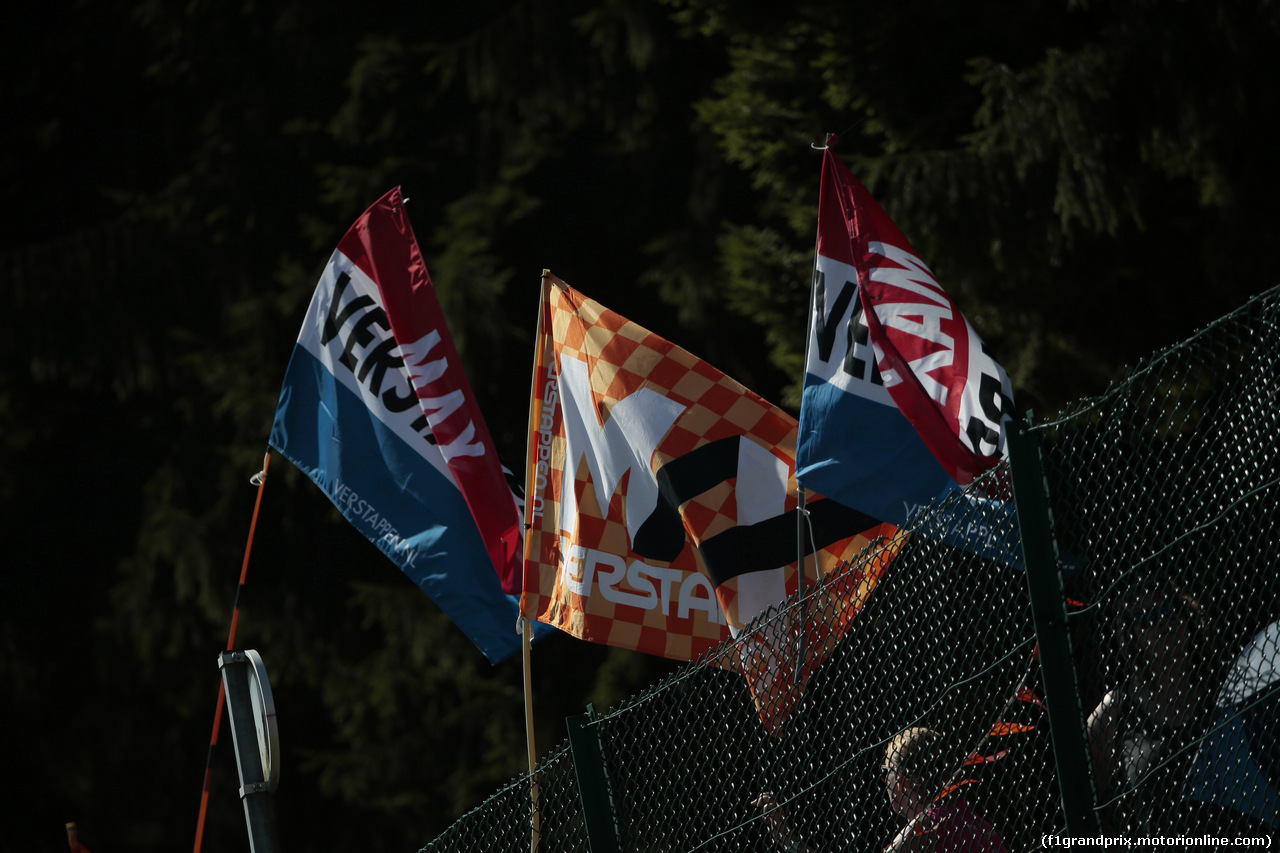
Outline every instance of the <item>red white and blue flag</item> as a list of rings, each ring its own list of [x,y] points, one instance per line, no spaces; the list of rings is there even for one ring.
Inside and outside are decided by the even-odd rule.
[[[901,525],[929,501],[971,481],[1006,457],[1004,426],[1013,414],[1012,392],[1005,370],[986,353],[982,341],[890,218],[833,153],[834,136],[824,151],[814,283],[797,456],[797,476],[801,484],[879,519]]]
[[[397,188],[388,192],[355,221],[330,259],[311,302],[286,373],[269,443],[312,478],[351,522],[430,596],[493,663],[521,648],[515,628],[523,558],[521,510],[467,382]]]

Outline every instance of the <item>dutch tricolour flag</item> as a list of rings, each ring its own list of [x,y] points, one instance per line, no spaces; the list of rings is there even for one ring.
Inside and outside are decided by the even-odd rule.
[[[832,152],[833,136],[824,155],[820,199],[818,235],[797,456],[797,478],[803,486],[883,521],[905,526],[919,510],[998,464],[1006,454],[1004,427],[1014,410],[1006,371],[987,354],[980,339],[893,222]],[[1009,542],[982,543],[951,530],[942,538],[1006,562],[1018,562]],[[974,498],[969,504],[984,517],[998,522],[1013,510],[997,502]]]
[[[500,573],[522,565],[519,536],[520,512],[466,384],[432,396],[429,389],[461,373],[444,321],[402,347],[393,332],[384,291],[399,289],[390,301],[430,300],[432,309],[421,316],[439,317],[428,279],[397,188],[378,202],[355,223],[329,261],[313,296],[288,367],[269,442],[322,489],[349,521],[428,594],[494,664],[521,648],[517,630],[518,596],[504,591]],[[471,508],[457,473],[474,481],[471,502],[487,504]],[[482,523],[498,528],[497,534],[481,535]],[[458,420],[459,429],[448,429],[448,419]]]

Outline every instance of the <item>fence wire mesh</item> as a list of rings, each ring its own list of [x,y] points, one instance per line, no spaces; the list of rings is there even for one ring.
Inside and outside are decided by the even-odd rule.
[[[915,516],[901,551],[854,619],[835,577],[758,619],[751,629],[789,635],[797,662],[819,650],[825,655],[782,724],[768,734],[739,667],[751,632],[584,725],[598,741],[601,783],[579,786],[582,757],[565,744],[425,847],[425,851],[699,851],[882,850],[897,838],[938,850],[1031,850],[1068,833],[1055,754],[1064,741],[1048,724],[1045,686],[1071,685],[1080,699],[1073,718],[1086,737],[1086,795],[1106,832],[1134,839],[1162,835],[1262,836],[1280,823],[1280,754],[1274,748],[1280,704],[1280,541],[1275,533],[1280,476],[1280,287],[1131,371],[1125,380],[1032,430],[1041,450],[1055,534],[1060,574],[1075,667],[1042,671],[1015,504],[1007,465]],[[608,837],[588,843],[588,819],[603,821]],[[815,650],[812,626],[829,628],[827,645]]]
[[[530,851],[535,842],[540,850],[589,850],[581,806],[580,793],[568,743],[561,743],[539,761],[536,775],[517,778],[453,824],[424,849],[439,851]]]
[[[1066,565],[1065,590],[1073,601],[1072,630],[1102,829],[1132,837],[1210,834],[1225,837],[1265,834],[1280,823],[1280,755],[1275,752],[1280,674],[1280,539],[1276,534],[1280,460],[1280,301],[1274,290],[1183,343],[1157,355],[1104,396],[1083,402],[1038,429],[1060,550]]]

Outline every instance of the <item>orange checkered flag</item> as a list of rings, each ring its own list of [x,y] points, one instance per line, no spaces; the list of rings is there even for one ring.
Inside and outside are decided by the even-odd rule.
[[[527,526],[522,614],[587,640],[689,661],[741,632],[754,617],[797,591],[795,446],[797,421],[710,365],[545,274],[532,392],[525,513]],[[897,529],[832,501],[812,496],[806,506],[813,535],[805,562],[808,583],[820,584],[810,603],[840,603],[835,616],[800,631],[778,620],[742,639],[740,657],[763,721],[770,731],[787,716],[803,683],[866,600],[901,544]]]

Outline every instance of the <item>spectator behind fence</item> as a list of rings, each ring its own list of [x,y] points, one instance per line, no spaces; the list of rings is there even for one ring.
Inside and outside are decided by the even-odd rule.
[[[1008,853],[1000,835],[992,825],[977,815],[970,805],[953,790],[946,790],[949,777],[943,762],[941,737],[938,732],[922,727],[911,727],[896,735],[887,746],[881,775],[892,809],[908,822],[885,849],[891,853],[920,853]],[[771,837],[780,849],[789,853],[808,853],[812,848],[792,830],[781,807],[777,804],[771,792],[764,792],[754,802],[762,809]]]
[[[1204,831],[1204,827],[1186,825],[1195,819],[1179,793],[1194,751],[1193,742],[1204,733],[1211,713],[1215,686],[1212,654],[1197,601],[1159,578],[1134,585],[1118,596],[1113,625],[1126,675],[1119,685],[1108,690],[1087,720],[1087,730],[1104,830],[1139,835],[1176,834],[1183,830]]]
[[[1198,748],[1183,790],[1187,798],[1200,804],[1201,811],[1217,810],[1220,826],[1223,818],[1231,818],[1236,835],[1264,835],[1280,828],[1280,723],[1280,620],[1259,631],[1242,649],[1218,691],[1214,705],[1212,725]]]

